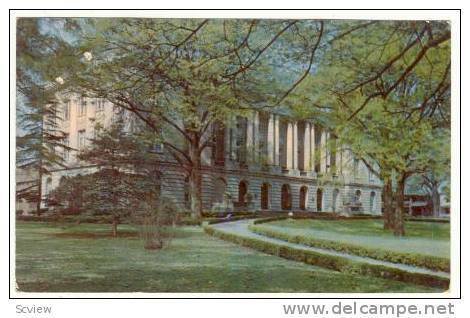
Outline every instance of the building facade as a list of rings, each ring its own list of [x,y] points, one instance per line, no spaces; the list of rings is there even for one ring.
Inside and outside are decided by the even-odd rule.
[[[293,211],[381,214],[381,181],[368,170],[366,166],[339,143],[328,129],[310,121],[297,121],[275,112],[254,111],[245,116],[236,116],[223,123],[214,123],[211,130],[214,142],[212,146],[205,149],[202,154],[202,202],[205,211]],[[93,172],[97,169],[77,160],[76,153],[85,147],[93,135],[96,122],[102,123],[105,127],[110,125],[120,111],[110,103],[102,99],[89,99],[80,97],[63,100],[60,129],[67,134],[66,144],[75,150],[62,152],[69,169],[60,169],[43,178],[43,187],[45,196],[58,185],[62,177]],[[171,198],[184,209],[189,205],[187,178],[180,166],[167,155],[163,147],[158,147],[162,159],[158,167],[162,195]],[[129,120],[131,127],[134,120]]]

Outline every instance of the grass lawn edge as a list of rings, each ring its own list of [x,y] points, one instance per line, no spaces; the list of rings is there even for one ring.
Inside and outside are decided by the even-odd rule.
[[[239,244],[272,255],[288,259],[326,268],[337,271],[394,280],[409,283],[448,290],[449,286],[449,279],[432,275],[419,273],[412,273],[404,270],[373,264],[364,263],[350,260],[337,256],[323,254],[312,251],[308,251],[286,246],[279,245],[254,238],[250,238],[219,230],[209,225],[205,225],[203,228],[206,233],[220,239]]]
[[[450,272],[450,260],[441,257],[411,253],[402,253],[394,251],[389,251],[377,248],[377,249],[360,246],[354,244],[350,244],[323,239],[317,239],[309,237],[305,237],[300,235],[292,235],[264,227],[261,225],[256,225],[252,224],[248,226],[249,230],[255,233],[269,237],[280,239],[284,241],[314,247],[328,249],[355,255],[362,256],[384,261],[388,261],[394,263],[422,267],[433,270],[438,271]]]

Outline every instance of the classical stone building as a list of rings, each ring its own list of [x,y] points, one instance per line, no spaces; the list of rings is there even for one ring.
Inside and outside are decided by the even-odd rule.
[[[367,168],[361,161],[355,159],[349,151],[340,147],[328,128],[309,121],[296,121],[278,112],[254,111],[246,117],[237,116],[225,124],[214,124],[211,131],[215,136],[215,145],[205,150],[202,155],[203,165],[202,195],[204,210],[245,211],[318,211],[346,213],[359,212],[377,214],[381,213],[381,182]],[[63,103],[60,126],[63,131],[67,133],[67,143],[71,148],[79,150],[87,146],[88,140],[94,133],[94,122],[98,121],[107,127],[119,113],[113,105],[101,99],[72,98]],[[158,147],[162,160],[158,167],[162,195],[172,198],[183,207],[188,205],[187,179],[181,168],[166,153],[164,147]],[[51,189],[58,186],[61,177],[88,173],[97,169],[78,161],[75,155],[76,151],[65,151],[63,155],[70,168],[58,170],[43,179],[43,188],[46,196]],[[130,127],[134,121],[129,120]]]

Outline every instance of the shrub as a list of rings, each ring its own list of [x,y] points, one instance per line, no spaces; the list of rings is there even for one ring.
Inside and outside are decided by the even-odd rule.
[[[153,250],[157,249],[161,249],[168,245],[171,241],[173,232],[172,229],[176,224],[178,220],[177,206],[170,200],[166,198],[160,198],[155,202],[142,201],[132,218],[132,222],[136,224],[140,231],[140,236],[144,243],[144,248]]]
[[[420,267],[424,267],[433,270],[450,272],[450,262],[448,259],[434,256],[410,253],[404,253],[364,247],[352,244],[342,243],[334,241],[296,235],[292,235],[260,226],[250,225],[249,229],[255,233],[283,240],[288,242],[337,251],[375,259],[394,263],[398,263]]]
[[[221,218],[213,219],[208,221],[209,224],[213,224],[229,222],[241,220],[246,219],[251,219],[255,217],[257,217],[253,215],[235,215],[237,216],[232,216],[229,218]]]

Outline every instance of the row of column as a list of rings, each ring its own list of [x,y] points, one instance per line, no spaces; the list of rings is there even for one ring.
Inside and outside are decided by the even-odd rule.
[[[245,160],[252,162],[259,162],[259,156],[262,155],[266,157],[266,161],[268,165],[279,166],[289,170],[294,170],[311,171],[315,170],[315,162],[318,166],[315,172],[325,173],[330,164],[330,153],[328,150],[327,143],[330,137],[330,133],[322,129],[318,129],[315,125],[308,122],[304,122],[288,121],[275,114],[268,114],[267,123],[267,128],[263,126],[263,132],[260,128],[260,112],[254,112],[244,121],[237,122],[235,126],[239,131],[233,129],[225,131],[230,135],[226,137],[227,154],[231,159],[238,158],[236,152],[243,154]],[[240,146],[245,152],[240,152]]]

